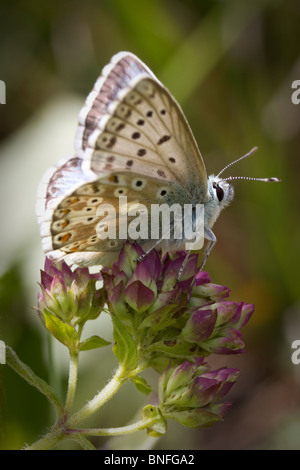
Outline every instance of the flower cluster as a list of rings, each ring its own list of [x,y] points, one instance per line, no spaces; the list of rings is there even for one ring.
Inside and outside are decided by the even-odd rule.
[[[154,249],[145,256],[139,244],[126,242],[117,260],[111,268],[103,268],[101,274],[90,274],[87,268],[78,268],[73,271],[63,262],[58,266],[47,260],[41,276],[41,293],[38,300],[38,311],[48,330],[72,352],[108,344],[104,339],[94,336],[80,343],[80,331],[87,320],[96,318],[103,309],[109,313],[112,319],[115,344],[113,350],[124,373],[124,378],[132,380],[140,391],[148,393],[152,390],[138,373],[149,367],[154,368],[160,375],[158,390],[159,407],[149,406],[144,409],[145,417],[155,416],[155,426],[147,431],[153,435],[161,434],[169,417],[189,427],[206,427],[223,418],[230,404],[219,402],[236,381],[238,374],[236,369],[223,368],[213,371],[203,359],[211,354],[234,354],[243,352],[244,346],[240,330],[246,324],[253,312],[253,305],[225,300],[229,295],[229,288],[212,283],[208,274],[198,269],[198,254],[190,255],[187,261],[185,252],[162,256]],[[102,289],[96,289],[96,280],[104,280]]]

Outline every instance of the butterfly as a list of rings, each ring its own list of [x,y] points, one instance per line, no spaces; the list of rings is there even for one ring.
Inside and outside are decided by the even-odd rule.
[[[132,239],[124,227],[142,213],[140,208],[149,209],[154,205],[162,205],[183,207],[187,204],[192,206],[189,230],[195,226],[195,209],[198,203],[204,206],[203,230],[207,243],[204,253],[203,266],[216,241],[212,228],[222,209],[230,203],[234,195],[234,190],[230,180],[244,177],[220,178],[221,173],[232,164],[228,165],[216,176],[207,174],[204,162],[190,127],[181,108],[168,90],[142,61],[130,52],[119,52],[103,69],[79,114],[79,121],[75,139],[75,155],[62,161],[54,168],[48,169],[38,188],[37,211],[43,248],[48,257],[64,260],[71,264],[84,265],[109,265],[116,259],[126,239]],[[136,238],[138,242],[148,253],[155,246],[159,245],[170,251],[184,248],[186,232],[176,239],[172,235],[176,221],[172,219],[168,238],[163,233],[155,240],[151,238],[151,219],[139,219],[134,228],[146,229],[147,237]],[[116,236],[108,237],[98,235],[102,229],[102,235],[109,230]],[[278,178],[256,178],[262,181],[278,181]],[[114,209],[111,214],[104,210],[110,207]],[[239,159],[244,158],[254,153],[255,149]],[[126,204],[119,204],[126,197]]]

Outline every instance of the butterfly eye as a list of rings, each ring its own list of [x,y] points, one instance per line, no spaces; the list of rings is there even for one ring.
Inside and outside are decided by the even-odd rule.
[[[220,203],[223,200],[224,196],[224,191],[217,183],[213,183],[213,187],[216,191],[217,197]]]

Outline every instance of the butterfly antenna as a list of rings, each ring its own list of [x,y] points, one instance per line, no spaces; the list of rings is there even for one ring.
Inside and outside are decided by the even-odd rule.
[[[266,182],[281,182],[281,180],[275,177],[265,178],[248,177],[240,176],[234,176],[232,177],[228,177],[223,179],[224,181],[228,181],[240,179],[247,180],[257,181]]]
[[[232,177],[228,177],[223,179],[224,181],[228,181],[240,179],[256,181],[269,182],[280,182],[281,180],[275,177],[265,178],[246,177],[242,176],[236,176]],[[218,177],[227,169],[236,163],[250,156],[258,150],[257,146],[253,147],[248,153],[239,158],[225,166],[219,173],[217,176]]]
[[[253,148],[246,154],[225,166],[219,173],[217,176],[218,177],[227,169],[233,165],[241,160],[242,160],[250,156],[258,150],[258,147],[256,146]]]

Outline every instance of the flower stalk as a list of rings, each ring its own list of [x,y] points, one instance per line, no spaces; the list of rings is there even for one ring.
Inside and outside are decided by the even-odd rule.
[[[65,411],[68,415],[71,411],[71,410],[73,403],[75,397],[77,384],[78,374],[78,362],[79,356],[77,352],[70,354],[69,368],[68,387],[66,400]]]
[[[70,418],[68,422],[69,427],[73,428],[79,425],[82,421],[86,419],[100,409],[119,389],[122,385],[126,379],[125,377],[124,368],[120,366],[112,378],[100,392],[91,400]]]

